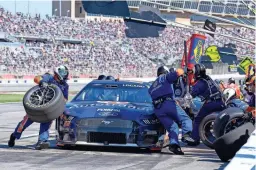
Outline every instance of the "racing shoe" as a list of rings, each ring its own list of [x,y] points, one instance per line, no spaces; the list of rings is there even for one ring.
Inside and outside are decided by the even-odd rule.
[[[49,148],[50,144],[49,142],[45,141],[38,141],[35,147],[36,150],[40,150]]]
[[[178,155],[184,155],[184,153],[181,149],[179,145],[175,144],[170,144],[169,146],[169,150],[175,154]]]
[[[16,138],[13,134],[13,132],[10,136],[10,138],[8,142],[8,146],[11,147],[13,147],[15,144],[15,140]]]
[[[198,141],[194,140],[191,136],[190,133],[186,133],[188,134],[184,134],[181,140],[181,141],[185,143],[189,146],[196,146],[200,144],[200,140]]]

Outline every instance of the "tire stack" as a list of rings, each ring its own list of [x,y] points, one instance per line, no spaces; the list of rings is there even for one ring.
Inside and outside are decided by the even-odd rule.
[[[213,145],[217,154],[222,161],[226,162],[233,158],[238,150],[245,144],[250,136],[250,135],[255,129],[255,128],[252,123],[247,123],[230,132],[222,136],[215,141]]]

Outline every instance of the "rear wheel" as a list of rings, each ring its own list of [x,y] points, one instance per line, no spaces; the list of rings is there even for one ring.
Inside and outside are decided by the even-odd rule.
[[[215,120],[213,130],[214,128],[214,133],[216,137],[217,138],[218,138],[231,131],[237,128],[245,123],[246,123],[242,117],[243,117],[244,113],[241,109],[237,108],[227,108],[227,109],[223,111],[217,116]]]
[[[213,143],[216,139],[213,132],[213,127],[215,119],[217,116],[217,114],[211,114],[207,116],[202,120],[201,124],[200,122],[199,131],[199,135],[202,142],[208,147],[212,149],[214,149],[213,144]]]

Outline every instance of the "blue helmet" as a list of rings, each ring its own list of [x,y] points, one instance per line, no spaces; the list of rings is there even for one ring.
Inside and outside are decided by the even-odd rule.
[[[107,75],[106,80],[114,80],[116,79],[112,76],[108,76]]]

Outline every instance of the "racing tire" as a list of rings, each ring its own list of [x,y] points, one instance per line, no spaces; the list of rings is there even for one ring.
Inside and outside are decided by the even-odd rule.
[[[234,157],[236,153],[247,141],[250,135],[255,129],[254,125],[251,123],[247,123],[230,132],[217,139],[213,144],[216,152],[219,158],[224,162],[226,162]]]
[[[24,96],[23,101],[23,105],[26,112],[28,116],[28,118],[34,122],[43,123],[49,122],[57,118],[64,112],[65,108],[65,100],[63,94],[61,90],[58,86],[52,84],[47,87],[43,87],[35,86],[28,90]]]
[[[214,149],[213,144],[213,143],[216,139],[213,133],[214,132],[211,132],[213,126],[212,124],[214,123],[215,119],[216,118],[218,114],[213,113],[209,115],[204,118],[201,122],[199,126],[199,134],[200,138],[203,143],[204,144],[208,147],[212,149]]]
[[[242,117],[244,114],[244,112],[242,110],[238,108],[232,107],[233,108],[228,108],[224,110],[216,117],[213,128],[215,137],[218,138],[222,136],[227,132],[225,132],[226,128],[226,125],[232,120],[242,118]]]

